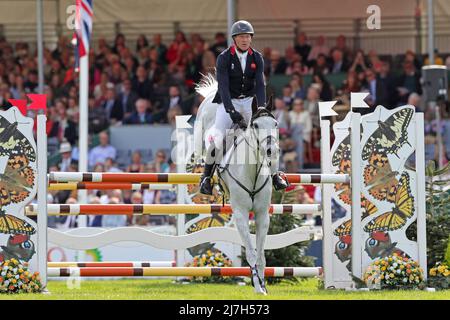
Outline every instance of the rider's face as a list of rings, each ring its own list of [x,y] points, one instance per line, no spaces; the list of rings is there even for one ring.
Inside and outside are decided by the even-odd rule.
[[[239,34],[234,37],[234,40],[236,45],[241,51],[245,51],[248,50],[251,44],[252,36],[249,34]]]

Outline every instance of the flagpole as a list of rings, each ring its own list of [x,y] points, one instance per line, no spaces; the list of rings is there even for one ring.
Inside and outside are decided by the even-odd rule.
[[[81,172],[88,172],[88,101],[89,79],[89,61],[88,63],[89,56],[87,51],[85,55],[80,57],[79,88],[79,165],[78,170]],[[87,190],[78,190],[78,203],[87,203]],[[86,216],[78,216],[78,227],[87,227],[87,220]]]

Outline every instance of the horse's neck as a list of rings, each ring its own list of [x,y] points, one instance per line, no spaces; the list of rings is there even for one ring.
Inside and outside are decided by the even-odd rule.
[[[245,137],[246,141],[243,141],[244,137],[240,137],[238,141],[242,140],[240,143],[244,144],[246,149],[245,156],[245,161],[242,163],[229,163],[229,169],[232,175],[247,186],[252,189],[254,181],[258,179],[258,170],[260,167],[265,165],[265,163],[262,163],[263,160],[258,151],[258,147],[256,139],[253,134],[246,134]],[[235,153],[239,152],[238,147],[234,146],[233,152]],[[250,131],[246,131],[246,133],[250,133]],[[239,158],[240,160],[243,158]]]

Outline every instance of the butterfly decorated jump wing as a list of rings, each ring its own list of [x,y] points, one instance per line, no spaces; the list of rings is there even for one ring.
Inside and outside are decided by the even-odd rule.
[[[5,117],[0,117],[0,156],[7,156],[24,155],[32,162],[36,162],[36,154],[35,150],[28,139],[18,130],[18,122],[10,123]]]
[[[337,227],[334,231],[334,235],[341,237],[342,236],[351,235],[351,232],[352,222],[350,218],[349,220],[347,220]]]
[[[398,150],[406,143],[408,143],[408,135],[407,130],[414,113],[413,109],[409,108],[404,108],[393,114],[384,121],[378,121],[379,126],[369,138],[363,148],[362,153],[362,159],[367,160],[373,152],[380,153],[397,155]]]
[[[369,187],[368,192],[376,199],[381,201],[386,200],[394,203],[396,190],[398,183],[396,176],[398,172],[392,170],[388,158],[386,154],[374,152],[370,156],[368,165],[364,168],[363,177],[365,186]]]
[[[372,233],[376,231],[380,231],[384,232],[397,230],[403,227],[406,223],[408,218],[412,217],[414,213],[414,199],[411,193],[410,186],[410,179],[409,175],[405,170],[400,179],[400,183],[396,190],[395,201],[395,205],[392,211],[386,212],[377,217],[372,220],[364,227],[364,231]]]
[[[13,215],[7,214],[0,210],[0,233],[9,234],[20,234],[31,235],[35,233],[35,228],[27,222]]]
[[[188,234],[205,229],[211,227],[221,227],[231,220],[231,215],[229,214],[222,214],[214,213],[209,217],[208,217],[201,219],[190,226],[186,232]]]
[[[5,170],[3,174],[0,174],[0,206],[3,207],[12,203],[19,203],[25,200],[30,195],[31,189],[34,187],[35,175],[34,171],[29,164],[28,158],[23,155],[17,155],[11,157],[8,161]]]
[[[332,157],[332,162],[333,166],[337,166],[339,165],[341,161],[349,160],[351,155],[350,142],[350,135],[347,135],[338,146]]]

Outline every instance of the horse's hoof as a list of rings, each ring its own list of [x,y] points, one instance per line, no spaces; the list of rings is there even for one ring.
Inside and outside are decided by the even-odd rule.
[[[263,289],[259,290],[258,291],[255,287],[255,293],[259,295],[267,296],[267,294]]]

